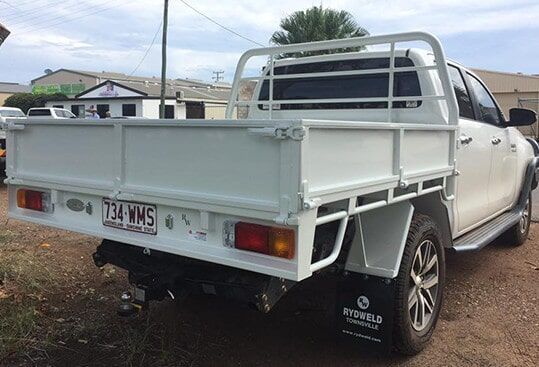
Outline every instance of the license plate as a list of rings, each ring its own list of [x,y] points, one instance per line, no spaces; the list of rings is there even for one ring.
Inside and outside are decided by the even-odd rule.
[[[157,211],[155,205],[130,202],[111,200],[112,199],[103,198],[102,207],[102,217],[103,225],[120,229],[143,233],[154,235],[157,233]]]

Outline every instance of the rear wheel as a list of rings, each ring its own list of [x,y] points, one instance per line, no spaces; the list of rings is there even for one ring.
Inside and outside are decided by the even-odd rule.
[[[532,211],[532,195],[531,190],[524,209],[522,213],[519,222],[515,226],[508,230],[506,238],[508,242],[512,245],[517,246],[524,244],[528,237],[530,227]]]
[[[445,276],[445,259],[440,232],[436,224],[430,217],[421,214],[413,216],[396,283],[396,291],[394,319],[394,347],[401,353],[411,355],[418,353],[425,347],[432,335],[441,309]]]

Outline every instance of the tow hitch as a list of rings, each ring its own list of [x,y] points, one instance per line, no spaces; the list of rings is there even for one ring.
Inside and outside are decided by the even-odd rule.
[[[120,298],[120,303],[118,312],[119,316],[131,316],[148,307],[150,301],[157,300],[182,298],[189,294],[198,294],[213,295],[234,300],[251,306],[264,313],[268,312],[295,283],[289,280],[250,272],[238,269],[186,258],[179,256],[107,240],[104,240],[93,255],[95,265],[101,267],[108,263],[129,271],[129,281],[134,287],[132,292],[123,292]]]

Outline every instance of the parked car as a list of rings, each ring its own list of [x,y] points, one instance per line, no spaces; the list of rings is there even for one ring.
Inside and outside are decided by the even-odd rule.
[[[51,119],[49,118],[58,119],[77,118],[73,113],[68,110],[60,108],[48,107],[39,107],[35,108],[29,108],[27,116],[32,118]]]
[[[104,238],[93,257],[98,267],[110,263],[127,270],[135,292],[122,294],[121,312],[130,313],[151,301],[196,292],[237,299],[267,313],[296,283],[321,274],[330,274],[337,279],[336,332],[370,347],[392,347],[405,354],[419,353],[431,337],[441,311],[445,278],[445,251],[477,251],[505,232],[509,245],[521,246],[528,237],[532,207],[531,192],[536,187],[539,146],[513,127],[534,124],[537,115],[530,110],[514,108],[507,120],[484,83],[468,68],[447,60],[437,38],[427,33],[415,32],[247,50],[238,63],[225,120],[149,120],[101,121],[99,127],[76,123],[60,129],[56,120],[9,122],[6,127],[17,142],[17,159],[8,177],[9,217]],[[270,60],[260,77],[248,77],[257,82],[252,101],[238,99],[245,64],[254,57]],[[351,50],[387,44],[389,51],[364,51],[275,60],[275,56],[327,50]],[[394,45],[405,42],[424,42],[432,50],[400,49]],[[247,120],[232,120],[235,110],[249,107]]]
[[[18,108],[8,107],[0,107],[0,125],[7,120],[5,118],[13,118],[15,119],[26,118],[26,117],[22,110]],[[3,176],[5,171],[6,155],[6,132],[0,129],[0,176]]]

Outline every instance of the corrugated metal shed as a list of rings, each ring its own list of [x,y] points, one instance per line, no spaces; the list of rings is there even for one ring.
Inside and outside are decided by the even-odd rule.
[[[13,94],[16,93],[27,93],[31,92],[31,86],[27,85],[22,85],[17,83],[1,82],[0,83],[0,93],[9,93]]]
[[[539,76],[517,73],[502,72],[479,69],[472,69],[488,86],[490,90],[494,93],[526,92],[539,92]]]

